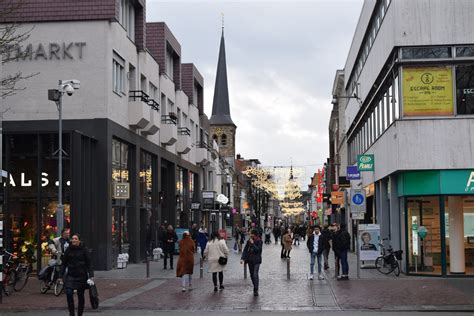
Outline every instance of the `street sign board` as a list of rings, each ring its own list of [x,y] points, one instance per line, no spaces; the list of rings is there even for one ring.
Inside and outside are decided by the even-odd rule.
[[[214,209],[215,207],[215,192],[213,191],[202,191],[203,209]]]
[[[191,209],[194,210],[199,210],[200,208],[200,203],[191,203]]]
[[[358,155],[357,158],[357,167],[359,171],[374,171],[374,155],[372,154],[367,154],[363,155]]]
[[[366,209],[366,204],[365,191],[361,189],[351,189],[350,194],[351,199],[350,200],[350,209],[352,214],[357,213],[365,213]]]
[[[343,205],[345,203],[344,192],[342,191],[337,191],[335,192],[331,192],[331,204]]]
[[[360,172],[357,166],[347,166],[347,170],[346,177],[347,180],[358,180],[361,178],[360,173]]]
[[[116,199],[129,199],[130,197],[130,184],[128,183],[122,182],[124,183],[114,183],[113,186],[113,198]]]

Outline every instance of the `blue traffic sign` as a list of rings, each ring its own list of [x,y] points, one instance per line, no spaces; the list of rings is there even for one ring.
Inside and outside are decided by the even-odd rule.
[[[358,194],[353,195],[352,200],[355,205],[362,205],[364,202],[364,196],[362,194],[356,193]]]

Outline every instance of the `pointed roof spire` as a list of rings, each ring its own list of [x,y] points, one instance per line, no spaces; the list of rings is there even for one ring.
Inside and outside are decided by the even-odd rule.
[[[217,70],[215,85],[213,104],[212,114],[210,120],[211,125],[235,125],[231,118],[229,101],[228,88],[227,78],[226,63],[225,46],[224,35],[224,25],[223,23],[222,28],[222,32]],[[222,22],[224,23],[223,19]]]

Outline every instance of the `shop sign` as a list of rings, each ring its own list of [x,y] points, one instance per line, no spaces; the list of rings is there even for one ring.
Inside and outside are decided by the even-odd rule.
[[[21,173],[20,174],[20,179],[16,178],[17,179],[16,181],[12,174],[9,175],[9,185],[12,187],[18,187],[16,186],[25,187],[32,187],[34,182],[26,175],[27,174],[23,172]],[[41,187],[45,187],[49,185],[50,185],[51,181],[49,179],[49,174],[45,172],[41,172]],[[59,187],[59,181],[55,181],[55,185]],[[66,181],[66,185],[70,187],[70,181]],[[7,184],[7,182],[4,182],[4,188]],[[5,178],[7,174],[5,171]],[[2,176],[4,173],[3,172],[2,170]]]
[[[417,232],[420,238],[423,239],[427,236],[427,232],[428,232],[426,227],[424,226],[420,226],[417,230]]]
[[[352,214],[357,213],[365,213],[366,209],[366,202],[365,191],[361,189],[351,189],[350,194],[351,198],[350,203],[350,210]]]
[[[113,198],[116,199],[129,199],[130,197],[130,192],[129,187],[130,189],[130,184],[128,183],[114,183],[113,186]]]
[[[380,252],[378,244],[380,239],[380,225],[376,224],[359,224],[358,227],[358,241],[359,261],[367,261],[376,260],[379,255],[380,257]]]
[[[61,43],[54,42],[48,43],[29,44],[19,47],[7,57],[17,61],[23,61],[30,60],[28,61],[39,60],[67,60],[82,59],[84,47],[86,46],[86,42],[63,42]]]
[[[367,154],[365,155],[358,155],[357,158],[357,168],[360,172],[365,171],[374,171],[374,155],[372,154]]]
[[[453,93],[452,70],[451,66],[444,66],[440,67],[404,67],[402,72],[403,96],[403,116],[442,116],[453,115],[454,106],[453,97]]]
[[[214,209],[215,207],[215,192],[213,191],[202,191],[203,209]]]
[[[331,192],[331,204],[343,205],[345,203],[345,199],[344,192],[340,191],[335,191],[337,192]]]
[[[347,166],[346,179],[349,180],[359,180],[361,177],[360,172],[357,166]]]
[[[194,210],[199,210],[200,208],[200,203],[191,203],[191,209]]]

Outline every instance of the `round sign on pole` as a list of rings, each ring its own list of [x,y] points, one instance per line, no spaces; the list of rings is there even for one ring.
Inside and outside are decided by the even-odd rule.
[[[364,196],[361,194],[355,194],[352,198],[352,202],[357,205],[359,205],[363,204],[364,200]]]
[[[421,239],[424,239],[427,235],[427,228],[423,226],[419,226],[418,230],[417,231],[418,234]]]

